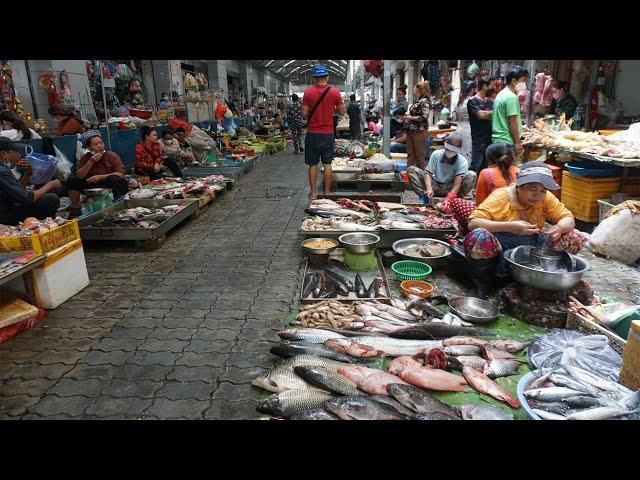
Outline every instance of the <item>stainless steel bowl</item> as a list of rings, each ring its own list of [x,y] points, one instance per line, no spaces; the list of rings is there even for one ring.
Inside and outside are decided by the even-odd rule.
[[[533,248],[530,252],[530,257],[531,261],[539,266],[546,271],[555,271],[561,267],[562,256],[558,253],[547,249]]]
[[[320,255],[328,254],[337,248],[339,244],[335,239],[327,238],[315,237],[317,238],[309,238],[304,240],[301,245],[304,250],[308,253]],[[326,249],[316,249],[308,247],[307,244],[316,241],[324,241],[326,240],[334,242],[334,246]]]
[[[85,189],[84,192],[87,196],[94,197],[103,196],[108,194],[112,191],[108,188],[92,188],[90,189]]]
[[[380,241],[380,237],[372,233],[360,232],[355,233],[349,233],[340,235],[338,239],[345,249],[353,253],[368,253],[374,250],[376,246]]]
[[[508,264],[513,277],[518,283],[545,290],[567,290],[573,288],[582,278],[585,272],[590,269],[590,264],[585,260],[577,256],[569,254],[575,262],[575,270],[570,272],[541,271],[523,264],[528,262],[531,246],[523,246],[509,250],[504,253],[504,257]]]
[[[464,320],[473,323],[487,323],[496,319],[500,313],[498,308],[491,303],[485,300],[473,297],[466,297],[460,296],[458,297],[454,297],[449,300],[449,306],[452,312]]]
[[[451,248],[449,244],[443,241],[430,238],[412,238],[406,239],[399,240],[393,243],[392,248],[393,250],[401,259],[408,260],[418,261],[429,265],[433,268],[439,267],[440,268],[445,267],[448,258],[451,254]],[[443,245],[446,249],[445,255],[434,257],[420,257],[409,255],[403,253],[405,249],[412,245],[421,245],[427,243],[437,243]]]

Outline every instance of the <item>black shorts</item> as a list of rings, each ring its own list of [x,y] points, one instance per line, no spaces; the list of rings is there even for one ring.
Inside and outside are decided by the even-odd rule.
[[[333,134],[327,134],[307,133],[305,139],[305,163],[311,166],[317,165],[321,160],[323,164],[331,164],[334,156],[335,138]]]

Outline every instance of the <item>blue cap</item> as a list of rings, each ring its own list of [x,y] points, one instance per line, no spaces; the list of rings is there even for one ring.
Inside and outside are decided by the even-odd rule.
[[[312,69],[312,76],[315,77],[322,77],[330,75],[328,69],[325,65],[321,64],[316,64]]]

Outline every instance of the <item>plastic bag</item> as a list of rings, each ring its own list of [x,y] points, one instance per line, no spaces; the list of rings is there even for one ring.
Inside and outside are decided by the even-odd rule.
[[[47,155],[36,153],[32,153],[25,158],[32,165],[32,174],[30,180],[34,185],[38,185],[46,183],[50,181],[55,171],[58,160],[57,158],[51,155]]]
[[[552,332],[534,339],[528,349],[528,359],[532,369],[551,367],[559,365],[570,365],[578,367],[617,383],[618,376],[622,363],[622,357],[608,345],[608,338],[603,335],[590,335],[574,330],[553,330]]]
[[[599,224],[591,235],[589,243],[589,247],[598,253],[618,260],[629,265],[634,263],[640,256],[640,244],[637,239],[640,238],[640,214],[634,214],[628,209],[624,209],[606,218]]]
[[[63,152],[54,145],[55,156],[58,160],[54,175],[58,179],[62,181],[66,181],[71,174],[72,164]]]

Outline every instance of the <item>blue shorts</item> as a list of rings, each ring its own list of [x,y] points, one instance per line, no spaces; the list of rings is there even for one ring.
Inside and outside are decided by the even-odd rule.
[[[335,138],[333,134],[325,134],[309,133],[307,132],[305,139],[305,164],[312,166],[317,165],[321,160],[323,164],[331,164],[334,157]]]

